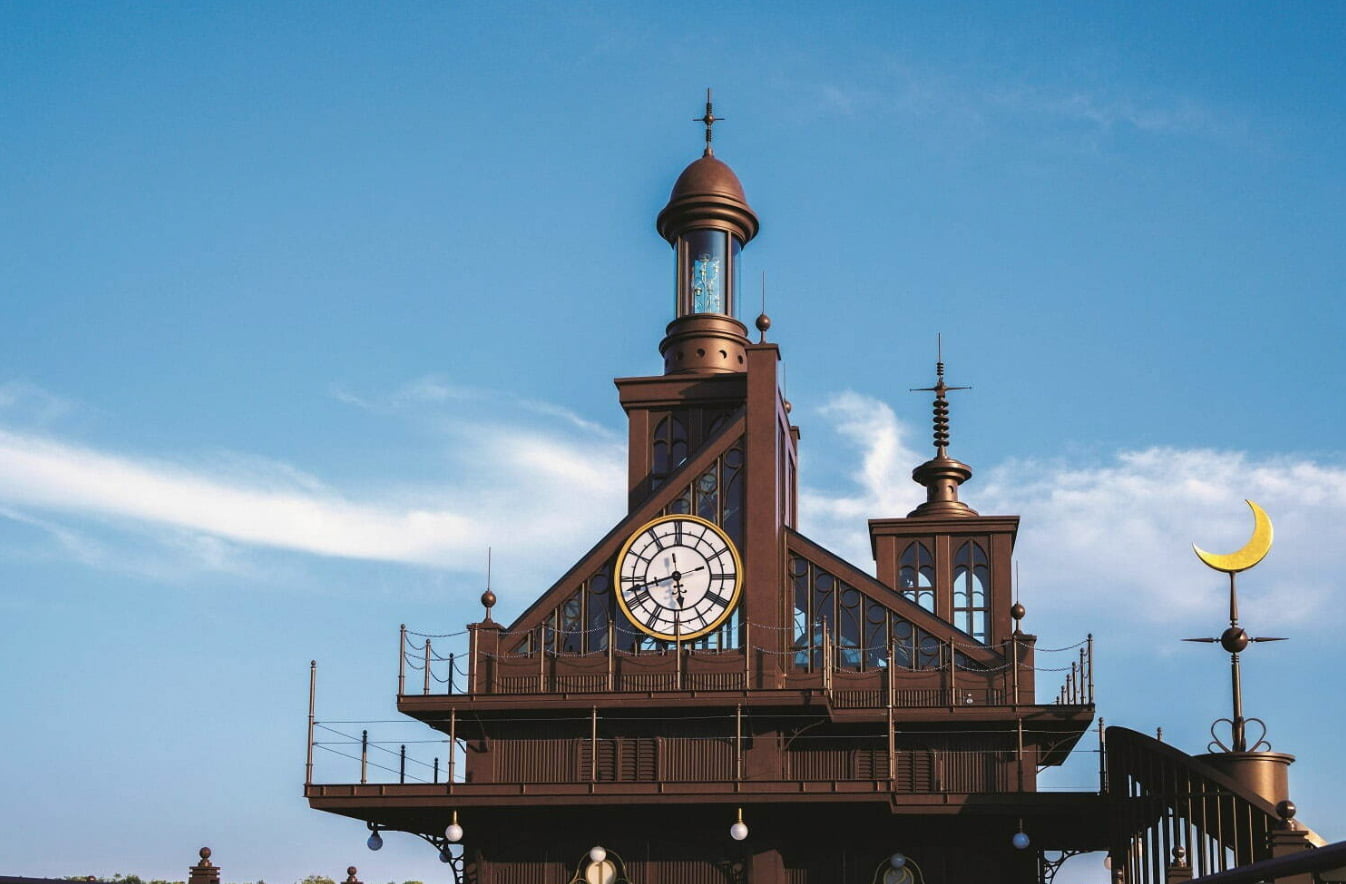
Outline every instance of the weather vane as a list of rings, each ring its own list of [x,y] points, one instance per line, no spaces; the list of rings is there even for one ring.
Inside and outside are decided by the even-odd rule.
[[[1212,743],[1209,751],[1240,752],[1270,750],[1270,744],[1265,740],[1266,724],[1259,718],[1245,719],[1243,715],[1240,656],[1250,643],[1287,640],[1279,637],[1251,637],[1239,624],[1236,574],[1256,566],[1268,554],[1273,542],[1273,526],[1265,511],[1251,500],[1245,500],[1253,512],[1255,523],[1252,537],[1241,549],[1229,554],[1210,554],[1194,544],[1193,549],[1198,558],[1210,568],[1229,574],[1229,625],[1218,638],[1189,638],[1184,641],[1220,644],[1231,656],[1232,718],[1219,719],[1211,725]],[[1246,725],[1254,722],[1262,728],[1261,734],[1250,749],[1247,744]],[[1231,733],[1230,745],[1226,745],[1216,733],[1216,725],[1228,724]]]
[[[694,118],[693,122],[703,123],[705,127],[705,148],[702,156],[713,156],[712,140],[713,136],[713,124],[726,118],[715,116],[713,112],[712,91],[708,86],[707,91],[706,109],[704,116],[700,118]]]

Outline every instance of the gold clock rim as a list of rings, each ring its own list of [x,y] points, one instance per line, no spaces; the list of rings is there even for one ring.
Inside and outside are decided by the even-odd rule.
[[[718,629],[728,620],[739,604],[744,580],[742,560],[736,545],[721,526],[705,518],[690,514],[667,514],[650,520],[634,530],[624,542],[614,562],[612,585],[617,602],[628,621],[643,633],[657,640],[675,642],[694,640]],[[734,561],[736,579],[730,601],[721,614],[712,623],[697,631],[676,636],[655,631],[645,626],[630,610],[623,595],[621,585],[621,563],[637,538],[656,525],[675,520],[691,521],[708,527],[722,538]]]

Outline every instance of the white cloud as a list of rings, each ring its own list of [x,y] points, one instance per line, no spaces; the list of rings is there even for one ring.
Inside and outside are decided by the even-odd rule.
[[[1045,601],[1055,614],[1068,619],[1107,611],[1109,619],[1143,625],[1169,621],[1177,628],[1218,628],[1227,600],[1223,576],[1205,569],[1190,552],[1193,541],[1212,551],[1229,551],[1243,545],[1252,530],[1252,518],[1242,498],[1254,499],[1270,513],[1278,531],[1275,548],[1263,564],[1239,580],[1244,620],[1274,629],[1342,621],[1329,599],[1346,532],[1346,469],[1299,457],[1253,458],[1235,451],[1156,449],[1120,453],[1106,463],[1084,466],[1044,461],[1016,461],[980,471],[963,490],[962,497],[982,513],[1018,513],[1023,519],[1016,552],[1023,569],[1025,596]],[[910,481],[910,468],[926,458],[904,445],[909,432],[882,402],[850,392],[836,395],[821,412],[824,433],[833,430],[859,463],[844,491],[806,487],[801,492],[802,530],[865,567],[872,567],[865,518],[905,515],[922,499],[922,489]]]
[[[453,431],[441,478],[415,483],[389,476],[380,491],[354,495],[293,467],[253,456],[215,455],[206,466],[94,449],[31,433],[0,431],[0,516],[44,530],[70,558],[100,568],[120,561],[114,538],[87,536],[69,523],[82,518],[134,532],[140,545],[151,536],[178,561],[187,556],[206,569],[245,569],[247,549],[268,548],[325,556],[479,572],[487,545],[512,562],[520,582],[547,584],[624,513],[624,450],[612,432],[563,411],[519,400],[505,419],[430,414]],[[962,493],[982,513],[1019,513],[1024,517],[1017,550],[1023,571],[1025,601],[1064,619],[1095,617],[1101,605],[1113,622],[1215,629],[1225,601],[1221,577],[1202,568],[1189,552],[1192,541],[1215,551],[1233,550],[1246,539],[1252,522],[1241,497],[1256,499],[1277,523],[1277,545],[1266,562],[1241,580],[1245,618],[1274,631],[1291,624],[1341,622],[1327,601],[1346,517],[1346,469],[1301,458],[1252,458],[1233,451],[1152,449],[1119,454],[1108,462],[1082,466],[1061,462],[1019,461],[981,470]],[[927,455],[908,444],[912,434],[883,402],[846,391],[822,408],[805,454],[805,477],[818,475],[816,456],[837,457],[850,467],[845,479],[827,487],[806,483],[801,490],[801,528],[862,567],[871,566],[865,519],[906,514],[924,498],[909,471]],[[535,425],[541,413],[553,416],[545,426]]]

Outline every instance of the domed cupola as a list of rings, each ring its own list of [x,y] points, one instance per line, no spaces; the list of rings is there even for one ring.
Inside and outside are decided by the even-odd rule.
[[[674,247],[676,263],[676,316],[660,346],[666,373],[743,371],[744,349],[748,342],[746,327],[736,319],[740,290],[739,258],[742,247],[758,233],[759,220],[748,204],[740,181],[730,167],[712,154],[712,127],[720,118],[714,116],[708,89],[705,116],[696,120],[706,126],[706,146],[702,157],[689,165],[676,180],[668,203],[657,216],[657,231]]]

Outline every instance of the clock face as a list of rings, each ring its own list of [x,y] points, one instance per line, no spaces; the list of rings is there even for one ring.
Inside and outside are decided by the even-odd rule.
[[[620,605],[633,624],[649,635],[662,640],[684,640],[699,637],[719,627],[734,610],[742,586],[742,564],[735,546],[719,527],[706,520],[690,515],[669,515],[654,520],[637,530],[624,545],[616,561],[615,592]]]

